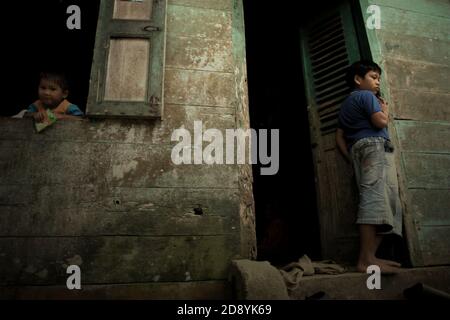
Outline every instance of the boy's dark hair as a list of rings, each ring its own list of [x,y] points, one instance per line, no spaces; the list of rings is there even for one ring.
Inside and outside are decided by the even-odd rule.
[[[39,77],[39,81],[43,80],[41,79],[45,79],[51,81],[52,81],[59,85],[63,91],[69,90],[69,85],[66,76],[63,72],[55,71],[44,71],[40,73]]]
[[[348,85],[351,89],[354,89],[356,85],[354,78],[357,75],[363,78],[364,78],[367,73],[371,71],[373,71],[377,72],[381,75],[382,74],[382,70],[380,66],[374,62],[370,60],[361,60],[352,64],[348,69],[346,76],[346,81]]]

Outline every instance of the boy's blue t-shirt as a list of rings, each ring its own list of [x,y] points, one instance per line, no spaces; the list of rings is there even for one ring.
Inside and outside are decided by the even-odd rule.
[[[66,114],[74,116],[82,116],[84,115],[77,105],[71,104],[70,104],[67,109]],[[28,107],[27,112],[33,113],[38,111],[38,107],[33,104],[32,104]]]
[[[365,90],[356,90],[349,95],[344,101],[341,107],[338,121],[338,125],[343,131],[349,147],[362,138],[371,137],[382,137],[389,140],[389,135],[386,128],[380,129],[374,126],[371,121],[371,115],[382,110],[377,98],[371,91]]]

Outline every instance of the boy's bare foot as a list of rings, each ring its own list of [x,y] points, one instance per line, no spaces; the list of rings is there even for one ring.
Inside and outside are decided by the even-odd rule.
[[[376,258],[376,260],[377,260],[379,264],[384,264],[386,265],[395,267],[400,268],[401,266],[401,264],[397,262],[390,260],[388,260]],[[375,264],[377,264],[376,262]]]
[[[367,272],[367,268],[372,265],[376,265],[380,268],[381,274],[385,274],[386,275],[391,274],[395,274],[400,273],[402,269],[399,267],[392,265],[390,265],[380,261],[380,259],[376,259],[373,263],[362,262],[358,262],[356,268],[358,272],[365,273]]]

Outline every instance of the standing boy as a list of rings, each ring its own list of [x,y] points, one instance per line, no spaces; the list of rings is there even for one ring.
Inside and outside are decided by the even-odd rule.
[[[379,95],[380,87],[381,68],[373,61],[363,60],[350,65],[347,75],[347,82],[353,90],[343,103],[339,115],[339,123],[336,135],[336,141],[339,149],[347,160],[353,164],[359,191],[359,203],[357,219],[360,235],[360,251],[357,266],[358,272],[366,272],[368,265],[378,265],[383,273],[394,273],[399,271],[400,264],[394,261],[379,259],[375,255],[384,234],[390,233],[402,236],[402,212],[399,198],[397,177],[394,163],[393,148],[390,142],[387,128],[389,112],[388,105]]]

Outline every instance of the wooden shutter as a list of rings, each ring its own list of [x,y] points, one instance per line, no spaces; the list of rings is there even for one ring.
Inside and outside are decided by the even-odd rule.
[[[92,117],[158,118],[162,116],[163,111],[166,28],[166,22],[167,0],[101,0],[94,55],[91,73],[90,88],[87,107],[87,115]]]
[[[316,179],[316,187],[322,252],[323,258],[332,259],[342,262],[350,262],[356,259],[358,251],[358,234],[355,223],[358,202],[356,185],[351,178],[351,166],[347,165],[336,147],[335,134],[340,107],[342,102],[349,93],[349,89],[345,81],[346,68],[352,63],[360,59],[360,52],[350,4],[346,2],[328,8],[312,18],[312,22],[301,30],[302,57],[305,87],[311,136],[311,143]]]
[[[307,39],[304,43],[307,76],[311,80],[309,90],[311,100],[314,100],[314,107],[317,108],[317,114],[320,125],[320,134],[324,135],[335,132],[337,125],[337,120],[340,107],[341,104],[348,94],[349,89],[345,81],[346,68],[352,63],[359,60],[360,54],[350,7],[347,4],[329,12],[313,22],[306,31],[305,34]]]

